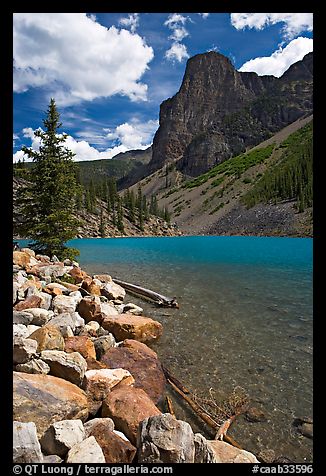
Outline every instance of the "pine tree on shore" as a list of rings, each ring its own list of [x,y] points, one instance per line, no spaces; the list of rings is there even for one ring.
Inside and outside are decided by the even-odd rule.
[[[77,232],[78,222],[73,215],[76,208],[76,196],[79,190],[76,179],[76,165],[73,161],[74,154],[63,145],[67,138],[67,134],[58,134],[58,130],[62,125],[59,121],[60,116],[55,104],[55,100],[51,99],[45,118],[43,122],[46,131],[39,129],[35,132],[35,136],[41,138],[41,144],[38,152],[25,146],[21,149],[34,163],[31,171],[29,184],[22,188],[19,197],[23,219],[19,227],[19,233],[23,236],[32,240],[31,246],[36,252],[46,254],[51,256],[55,254],[59,259],[72,258],[79,254],[78,250],[67,247],[65,243],[76,236]]]

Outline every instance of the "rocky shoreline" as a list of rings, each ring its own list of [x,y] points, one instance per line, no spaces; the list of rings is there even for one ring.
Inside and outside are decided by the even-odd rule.
[[[219,440],[208,440],[199,433],[194,434],[188,422],[180,420],[166,410],[165,397],[166,380],[160,360],[148,344],[157,340],[164,333],[161,323],[143,315],[143,309],[130,302],[125,303],[126,291],[114,282],[108,274],[90,276],[75,262],[68,260],[61,262],[55,257],[37,255],[29,248],[13,252],[13,414],[13,458],[15,463],[184,463],[259,462],[255,455]]]

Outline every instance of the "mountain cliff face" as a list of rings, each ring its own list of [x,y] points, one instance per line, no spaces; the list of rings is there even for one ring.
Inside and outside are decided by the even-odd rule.
[[[305,56],[303,60],[294,64],[279,78],[272,76],[259,76],[255,73],[237,72],[227,57],[215,52],[210,52],[194,56],[188,60],[182,84],[178,93],[161,104],[160,113],[160,126],[154,137],[152,158],[148,168],[152,172],[169,163],[177,163],[177,169],[190,176],[196,176],[208,170],[217,164],[235,155],[243,152],[249,147],[257,144],[297,119],[312,112],[312,85],[313,81],[312,64],[312,52]]]

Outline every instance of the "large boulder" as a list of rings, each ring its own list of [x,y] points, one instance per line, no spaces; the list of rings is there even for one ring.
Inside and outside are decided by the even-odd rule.
[[[177,419],[169,413],[149,417],[143,420],[140,425],[139,430],[137,445],[139,449],[138,458],[139,462],[144,463],[193,463],[195,454],[194,435],[189,423]]]
[[[65,456],[70,449],[75,445],[81,442],[85,439],[85,432],[83,424],[81,420],[64,420],[52,423],[44,434],[40,441],[43,452],[48,455],[53,454],[61,456]]]
[[[41,351],[40,358],[50,366],[50,373],[55,376],[62,378],[69,381],[78,386],[81,385],[87,368],[87,364],[86,360],[82,357],[80,353],[76,352],[68,353],[61,351],[51,350]]]
[[[66,419],[79,419],[86,421],[88,414],[88,404],[85,392],[73,384],[63,379],[48,375],[35,375],[18,372],[13,372],[13,419],[22,422],[34,422],[37,429],[38,438],[41,438],[48,427],[54,422]]]
[[[13,421],[13,463],[43,463],[43,457],[37,435],[36,427],[33,422],[28,422],[24,423],[17,421]]]
[[[36,356],[37,348],[37,343],[34,339],[19,337],[14,339],[13,348],[13,364],[22,364],[28,362],[32,357]]]
[[[153,402],[142,389],[129,386],[119,386],[119,387],[111,391],[103,402],[102,407],[102,417],[110,417],[114,422],[116,428],[125,434],[132,444],[136,445],[137,437],[137,433],[139,425],[145,418],[161,414],[160,410],[155,406]]]
[[[92,341],[89,337],[85,336],[76,336],[72,337],[65,338],[65,345],[64,350],[68,353],[75,352],[79,352],[85,359],[92,358],[96,359],[96,354],[94,345]]]
[[[157,357],[156,353],[145,344],[132,340],[126,339],[121,346],[111,348],[101,357],[100,361],[104,363],[109,368],[123,368],[129,371],[133,376],[135,380],[135,387],[143,389],[153,401],[156,405],[160,401],[164,392],[166,380],[161,364]]]
[[[114,386],[120,383],[127,385],[130,385],[134,383],[134,379],[128,371],[120,368],[115,369],[110,369],[88,370],[86,371],[84,379],[83,386],[89,400],[89,409],[90,413],[95,415],[101,407],[103,401]]]
[[[126,294],[126,292],[123,287],[117,284],[112,281],[107,281],[101,289],[101,294],[106,297],[110,300],[119,300],[123,301],[124,298]]]
[[[90,436],[81,442],[73,446],[69,451],[67,456],[66,463],[81,463],[92,464],[105,463],[105,458],[102,450],[100,446],[97,442],[94,436]]]
[[[56,327],[50,324],[48,324],[33,332],[28,338],[33,339],[37,342],[37,351],[40,352],[47,350],[58,350],[60,351],[64,350],[65,344],[64,339],[61,334],[60,330]]]
[[[217,440],[208,440],[207,442],[210,447],[214,452],[216,458],[220,460],[221,463],[259,463],[255,455],[245,450],[237,448],[223,441]]]
[[[88,433],[89,436],[94,436],[97,442],[102,449],[105,459],[105,463],[131,463],[133,460],[137,450],[132,444],[119,436],[113,430],[109,429],[107,425],[99,421],[97,424],[92,427]]]
[[[127,313],[114,316],[106,316],[103,320],[101,324],[102,327],[112,333],[119,342],[125,339],[134,339],[146,343],[155,341],[163,334],[163,328],[160,323],[150,318],[142,316],[137,316]]]

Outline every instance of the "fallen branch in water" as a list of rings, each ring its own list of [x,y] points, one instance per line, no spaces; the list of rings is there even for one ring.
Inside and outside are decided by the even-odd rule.
[[[222,429],[223,425],[219,425],[216,421],[207,414],[203,408],[185,393],[175,385],[168,377],[167,381],[172,387],[190,406],[199,417],[208,425],[217,432],[216,435],[219,439],[223,439],[232,445],[240,449],[242,449],[241,447],[233,438],[226,434],[227,429],[223,428]],[[221,433],[219,433],[220,428],[222,428]]]
[[[175,297],[171,298],[164,296],[158,293],[140,286],[128,283],[115,278],[112,280],[117,284],[121,286],[126,290],[133,294],[137,295],[137,296],[145,298],[156,303],[157,305],[162,306],[175,308],[179,308],[178,304]]]
[[[166,396],[166,402],[168,411],[171,415],[175,417],[175,413],[173,407],[171,398],[168,396]]]

